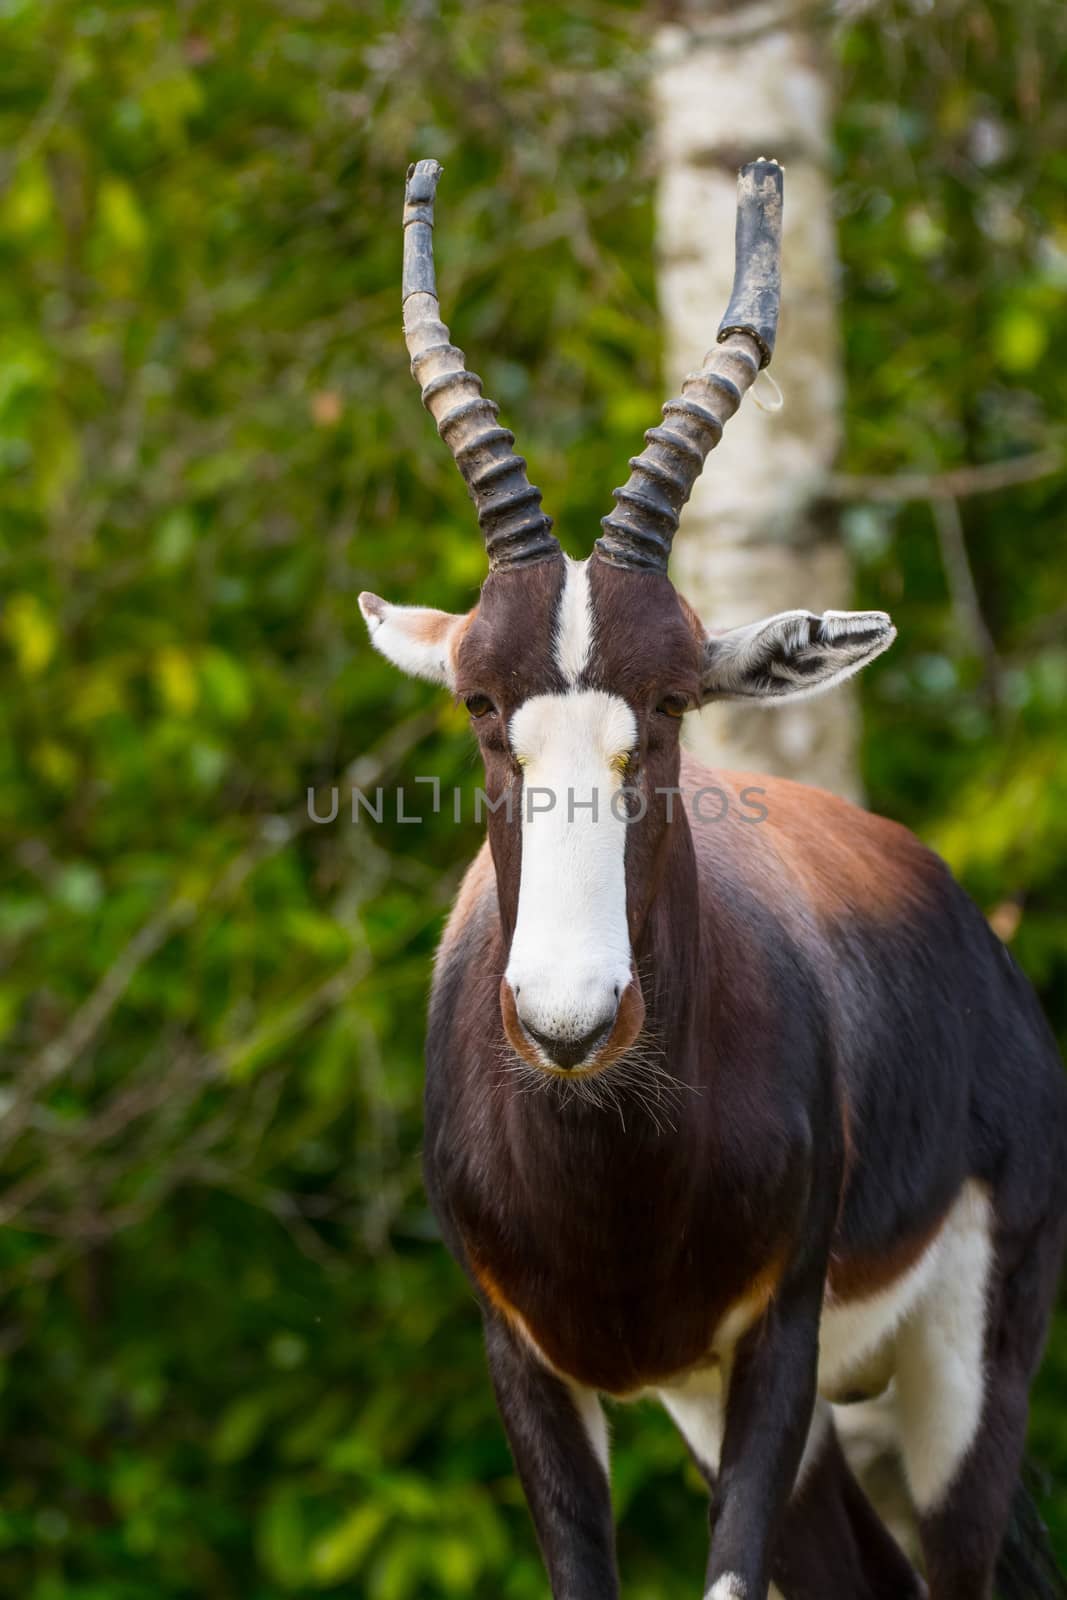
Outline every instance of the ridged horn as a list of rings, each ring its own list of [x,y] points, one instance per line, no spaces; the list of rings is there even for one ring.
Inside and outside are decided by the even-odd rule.
[[[783,184],[783,170],[778,162],[761,158],[744,166],[739,172],[734,281],[730,303],[719,327],[716,346],[705,356],[701,370],[685,378],[680,396],[664,405],[663,423],[645,433],[646,448],[629,462],[631,472],[626,485],[613,491],[616,509],[602,520],[604,533],[595,543],[600,558],[633,570],[665,572],[680,515],[707,458],[759,372],[772,358],[779,314]]]
[[[433,256],[434,201],[442,168],[436,160],[424,160],[409,166],[405,192],[402,294],[404,334],[413,374],[421,387],[423,401],[455,459],[475,506],[489,557],[490,571],[530,564],[560,554],[550,518],[541,509],[541,492],[528,481],[525,461],[513,452],[514,435],[497,423],[498,406],[482,395],[481,379],[465,369],[465,354],[451,343],[449,330],[440,317]]]

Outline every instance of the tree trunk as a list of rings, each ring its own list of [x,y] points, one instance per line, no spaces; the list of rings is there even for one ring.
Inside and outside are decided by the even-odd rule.
[[[665,325],[667,370],[673,383],[699,364],[730,296],[737,168],[759,154],[779,158],[786,168],[782,321],[772,370],[785,398],[782,411],[768,415],[754,401],[773,388],[762,378],[730,427],[695,490],[676,544],[673,577],[710,627],[729,626],[800,606],[819,612],[850,605],[850,568],[833,522],[817,510],[841,433],[842,375],[834,290],[835,256],[829,177],[831,101],[824,62],[810,11],[791,0],[746,0],[716,6],[689,1],[656,37],[654,100],[659,155],[658,230],[660,299]],[[827,696],[780,709],[713,705],[694,721],[689,737],[696,752],[715,765],[779,773],[855,797],[859,793],[856,702],[850,685]]]
[[[753,402],[771,387],[761,379],[730,426],[696,487],[675,546],[673,577],[709,627],[732,626],[789,608],[844,609],[852,602],[850,570],[832,512],[820,505],[842,433],[843,379],[835,292],[836,258],[830,187],[832,97],[815,12],[797,0],[684,0],[655,40],[654,101],[659,156],[658,231],[660,301],[665,324],[667,369],[672,383],[700,363],[731,293],[737,168],[758,155],[778,157],[786,168],[782,316],[772,371],[785,399],[782,411],[769,414]],[[710,706],[689,722],[691,747],[713,765],[783,774],[859,799],[857,703],[848,683],[823,697],[774,710],[745,705]],[[839,1413],[845,1449],[885,1521],[913,1555],[917,1553],[914,1524],[895,1449],[892,1398]]]

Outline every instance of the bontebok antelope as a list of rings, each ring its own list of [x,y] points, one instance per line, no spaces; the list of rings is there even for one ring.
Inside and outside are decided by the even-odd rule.
[[[1030,1385],[1049,1319],[1067,1219],[1067,1093],[1054,1043],[1028,982],[941,861],[900,826],[797,783],[706,770],[679,748],[682,717],[713,699],[785,701],[841,682],[889,647],[895,632],[886,614],[794,611],[710,634],[667,577],[671,538],[705,458],[773,351],[778,314],[783,169],[761,158],[740,173],[735,288],[714,347],[650,431],[588,560],[565,558],[512,440],[440,319],[431,248],[438,164],[424,160],[409,170],[404,217],[403,324],[414,376],[476,504],[490,567],[476,608],[462,616],[360,596],[373,645],[401,669],[446,686],[467,706],[484,761],[489,834],[463,883],[438,953],[429,1020],[425,1176],[444,1238],[481,1302],[491,1378],[556,1600],[607,1600],[619,1594],[609,1493],[609,1442],[600,1397],[657,1396],[682,1432],[712,1491],[707,1600],[765,1600],[771,1583],[790,1600],[899,1600],[925,1591],[864,1497],[839,1448],[830,1404],[893,1389],[903,1468],[916,1509],[931,1600],[988,1600],[1019,1476]]]

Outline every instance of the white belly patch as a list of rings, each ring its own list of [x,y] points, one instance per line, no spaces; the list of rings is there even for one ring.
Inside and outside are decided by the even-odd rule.
[[[964,1186],[935,1237],[915,1264],[885,1289],[865,1298],[839,1302],[827,1294],[820,1327],[819,1390],[832,1392],[848,1385],[848,1378],[884,1352],[902,1328],[932,1311],[966,1297],[979,1322],[978,1312],[984,1301],[991,1246],[989,1201],[982,1186],[971,1181]],[[973,1330],[956,1329],[956,1333],[971,1352]],[[977,1303],[974,1290],[977,1278]]]
[[[931,1510],[943,1500],[978,1432],[984,1397],[987,1296],[993,1261],[993,1222],[990,1198],[982,1185],[969,1181],[961,1190],[938,1233],[916,1263],[887,1288],[863,1299],[843,1302],[827,1297],[820,1326],[819,1389],[827,1399],[849,1388],[849,1380],[874,1370],[895,1381],[894,1407],[901,1453],[911,1492],[919,1511]],[[717,1468],[723,1438],[729,1359],[723,1365],[699,1369],[657,1389],[657,1395],[702,1464],[713,1473]],[[804,1464],[817,1454],[829,1412],[824,1399],[818,1403]]]
[[[838,1302],[828,1290],[821,1319],[818,1377],[820,1391],[833,1394],[848,1386],[848,1381],[887,1350],[897,1330],[929,1291],[936,1276],[943,1251],[944,1227],[918,1260],[904,1273],[884,1289],[868,1297]]]
[[[983,1185],[973,1181],[964,1185],[934,1240],[913,1267],[885,1290],[866,1299],[844,1304],[827,1301],[820,1328],[819,1388],[825,1393],[841,1392],[851,1376],[874,1367],[895,1381],[894,1409],[903,1464],[915,1505],[924,1513],[943,1501],[979,1430],[984,1402],[987,1299],[994,1257],[992,1205]]]

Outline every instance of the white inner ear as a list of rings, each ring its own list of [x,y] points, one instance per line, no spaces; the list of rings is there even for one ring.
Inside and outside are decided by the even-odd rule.
[[[430,608],[393,605],[372,594],[363,593],[358,600],[373,646],[396,666],[406,673],[452,688],[455,682],[455,649],[468,616],[448,613]]]
[[[798,609],[721,633],[706,640],[702,689],[704,698],[774,700],[803,698],[820,693],[854,674],[888,648],[897,635],[890,618],[884,612],[827,612],[820,616]]]

